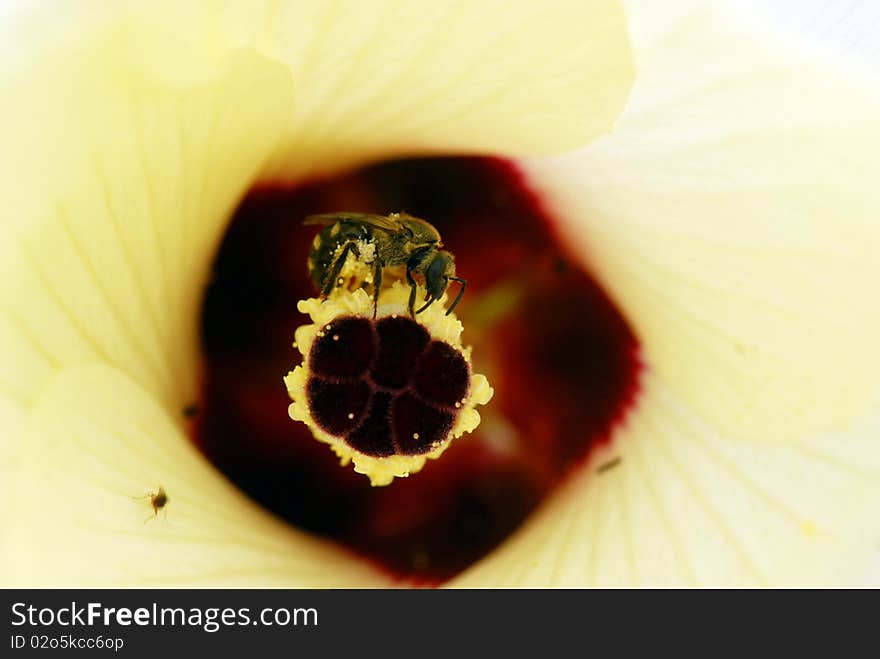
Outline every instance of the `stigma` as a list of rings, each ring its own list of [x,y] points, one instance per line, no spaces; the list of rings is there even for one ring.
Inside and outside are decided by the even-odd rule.
[[[409,289],[399,281],[381,294],[375,319],[373,315],[373,299],[363,290],[340,290],[329,299],[312,298],[298,302],[299,311],[309,314],[313,322],[297,329],[294,342],[304,361],[284,378],[292,402],[288,409],[292,419],[307,424],[316,440],[328,443],[343,465],[353,463],[355,471],[366,475],[374,486],[390,484],[395,477],[405,477],[422,469],[428,459],[438,459],[453,441],[480,425],[480,415],[474,407],[488,403],[494,393],[486,377],[471,370],[470,349],[461,344],[462,323],[453,315],[446,315],[442,303],[430,308],[416,320],[407,315]]]

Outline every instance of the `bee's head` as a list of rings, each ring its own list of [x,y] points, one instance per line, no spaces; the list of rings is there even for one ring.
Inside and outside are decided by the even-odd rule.
[[[426,221],[416,217],[401,213],[398,218],[400,224],[409,236],[409,240],[413,246],[417,246],[434,245],[439,246],[441,243],[441,238],[439,233],[435,227]]]
[[[450,280],[459,282],[461,287],[455,299],[445,314],[448,315],[454,310],[463,295],[467,282],[463,279],[456,276],[454,258],[452,254],[446,251],[436,251],[423,269],[428,296],[425,305],[418,310],[416,314],[420,313],[426,309],[443,295],[447,288]]]
[[[455,268],[454,257],[450,252],[444,251],[438,251],[431,258],[425,270],[425,283],[427,292],[432,299],[437,300],[442,296],[448,285],[450,278],[455,277]]]

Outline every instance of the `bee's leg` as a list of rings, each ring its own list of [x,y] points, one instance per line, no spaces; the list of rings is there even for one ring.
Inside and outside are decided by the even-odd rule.
[[[420,314],[433,304],[436,300],[436,299],[432,297],[426,296],[427,302],[420,308],[416,311],[416,315]]]
[[[361,256],[355,242],[349,241],[344,247],[332,266],[330,271],[324,281],[321,291],[321,296],[326,298],[337,284],[337,280],[350,252],[354,253],[356,257]]]
[[[373,319],[375,319],[377,314],[377,308],[379,295],[382,282],[382,276],[383,262],[377,257],[375,258],[373,270],[373,300],[374,306],[373,315]]]
[[[460,289],[456,297],[451,306],[447,310],[445,315],[449,315],[455,308],[457,306],[465,291],[467,283],[467,280],[457,277],[450,277],[450,279],[457,282],[461,284]]]
[[[406,277],[407,281],[411,288],[408,304],[408,309],[410,317],[414,319],[415,317],[414,306],[417,289],[417,285],[415,281],[412,276],[411,272],[409,268],[407,268],[406,273]]]

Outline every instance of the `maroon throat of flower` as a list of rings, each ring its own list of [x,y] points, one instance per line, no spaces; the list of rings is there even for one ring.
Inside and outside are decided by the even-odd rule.
[[[404,581],[422,584],[441,584],[493,550],[528,517],[573,469],[585,468],[593,451],[606,444],[635,401],[640,371],[638,342],[623,317],[559,236],[537,197],[510,162],[482,158],[444,158],[385,163],[314,184],[253,190],[237,210],[218,254],[203,308],[203,382],[201,398],[191,416],[193,438],[201,450],[230,480],[264,506],[303,529],[334,539]],[[443,456],[419,473],[382,488],[372,488],[365,477],[341,466],[335,455],[313,439],[307,427],[288,417],[288,395],[281,379],[300,358],[292,343],[295,329],[308,320],[296,310],[296,301],[315,295],[305,267],[313,234],[300,224],[306,215],[340,209],[379,213],[403,210],[431,221],[456,259],[457,272],[468,279],[468,290],[456,312],[464,325],[463,343],[473,345],[473,369],[487,375],[496,392],[492,401],[480,409],[483,421],[474,433],[455,440]],[[435,385],[423,372],[406,375],[422,380],[413,387]],[[380,373],[380,378],[393,384],[397,374]],[[431,391],[445,401],[449,391]],[[344,424],[348,416],[327,420]]]

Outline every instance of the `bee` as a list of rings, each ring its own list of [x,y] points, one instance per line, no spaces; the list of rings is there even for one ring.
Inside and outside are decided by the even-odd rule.
[[[456,276],[454,257],[450,252],[441,250],[442,242],[438,230],[427,221],[404,213],[393,213],[387,216],[346,212],[307,216],[304,225],[319,225],[324,227],[316,236],[309,251],[308,265],[309,277],[325,299],[340,282],[340,274],[350,254],[354,256],[358,262],[370,268],[372,273],[372,290],[375,319],[383,272],[386,268],[405,267],[405,278],[411,289],[407,308],[411,317],[423,312],[444,294],[450,281],[458,282],[461,286],[446,315],[454,310],[464,293],[468,281]],[[425,304],[414,311],[417,288],[415,275],[422,277],[426,289]]]

